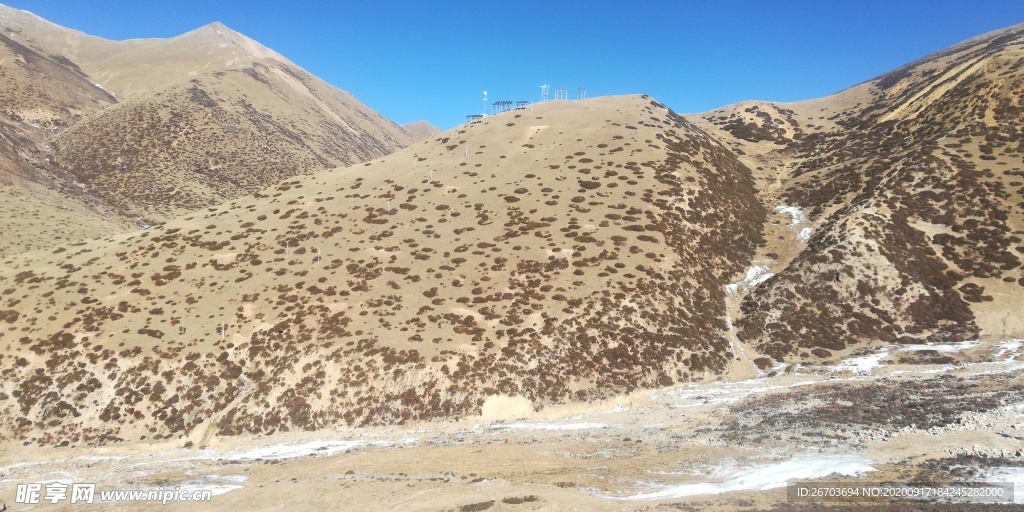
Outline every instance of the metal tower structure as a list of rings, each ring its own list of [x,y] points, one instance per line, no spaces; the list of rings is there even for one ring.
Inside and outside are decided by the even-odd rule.
[[[548,101],[549,97],[549,85],[544,84],[546,85],[543,85],[539,86],[541,90],[541,101],[543,102]]]

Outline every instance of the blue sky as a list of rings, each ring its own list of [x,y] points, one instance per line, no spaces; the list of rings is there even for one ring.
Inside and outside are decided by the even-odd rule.
[[[462,122],[465,115],[484,111],[481,92],[488,89],[491,100],[538,100],[541,84],[567,88],[573,98],[577,87],[586,87],[588,96],[647,93],[679,112],[697,112],[748,99],[794,101],[828,95],[973,36],[1024,21],[1024,0],[943,1],[818,0],[814,1],[584,1],[566,0],[501,2],[364,0],[350,1],[179,0],[31,1],[0,0],[8,5],[31,11],[58,24],[110,39],[174,36],[217,20],[275,50],[399,123],[424,119],[445,130]]]

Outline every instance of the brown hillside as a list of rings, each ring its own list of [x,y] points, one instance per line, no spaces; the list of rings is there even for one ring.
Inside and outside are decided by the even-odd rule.
[[[54,149],[53,162],[90,188],[92,192],[131,217],[140,217],[151,223],[255,191],[284,178],[322,168],[352,164],[384,155],[412,140],[401,129],[340,91],[333,94],[316,78],[298,69],[278,62],[250,62],[250,67],[219,72],[170,85],[150,95],[138,94],[61,133],[52,142]],[[390,125],[391,132],[379,128]]]
[[[0,91],[4,113],[0,123],[0,171],[30,181],[6,179],[3,195],[11,199],[8,217],[20,225],[19,236],[0,242],[0,255],[126,230],[126,226],[143,226],[252,192],[285,178],[327,167],[342,166],[383,156],[414,141],[410,134],[347,94],[306,73],[283,57],[217,22],[174,38],[109,41],[52,24],[29,13],[0,5],[0,73],[4,78]],[[34,215],[40,218],[30,223],[20,220]]]
[[[416,121],[402,125],[402,128],[412,136],[415,140],[419,141],[438,134],[442,131],[426,121]]]
[[[186,216],[145,232],[11,257],[0,277],[4,297],[0,397],[5,436],[37,443],[95,443],[146,436],[206,438],[210,435],[387,423],[477,413],[490,395],[522,395],[539,405],[723,375],[737,356],[726,336],[724,284],[747,266],[758,243],[766,212],[757,200],[749,170],[703,132],[645,96],[548,103],[490,118],[344,172],[330,171],[287,181],[256,194]]]
[[[722,138],[755,172],[764,203],[805,208],[814,235],[796,251],[770,243],[773,277],[751,291],[743,301],[739,338],[779,360],[827,357],[854,347],[881,342],[962,340],[984,336],[1021,336],[1024,328],[1014,313],[1024,309],[1024,276],[1021,272],[1024,228],[1024,153],[1022,97],[1024,90],[1024,27],[1018,26],[976,38],[828,98],[792,104],[746,103],[693,117],[694,122]]]
[[[74,64],[60,57],[43,55],[0,33],[0,111],[0,201],[4,206],[0,211],[4,232],[0,253],[16,252],[124,231],[127,226],[112,209],[87,194],[63,173],[49,166],[51,153],[48,141],[55,133],[79,121],[89,114],[116,103],[114,98],[90,82]]]

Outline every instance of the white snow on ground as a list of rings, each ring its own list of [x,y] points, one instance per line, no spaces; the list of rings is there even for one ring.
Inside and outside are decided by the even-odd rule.
[[[706,482],[653,486],[661,490],[629,496],[613,496],[598,492],[591,492],[594,496],[615,500],[648,501],[679,498],[689,496],[717,494],[728,492],[747,490],[767,490],[786,486],[788,480],[820,478],[831,474],[850,475],[858,475],[875,470],[868,459],[856,454],[828,454],[807,453],[797,455],[783,462],[763,466],[743,467],[727,467],[723,465],[713,469],[707,476]]]
[[[806,216],[801,208],[790,206],[780,205],[775,207],[775,211],[788,214],[791,218],[790,226],[797,226],[807,222]]]
[[[881,360],[889,355],[889,349],[887,348],[878,352],[861,356],[846,359],[831,368],[834,371],[852,371],[856,373],[870,373],[873,369],[881,367]]]
[[[780,205],[775,207],[775,211],[789,215],[791,219],[790,225],[797,233],[797,240],[806,242],[810,238],[813,231],[813,227],[806,227],[800,228],[800,226],[807,223],[807,219],[802,209],[798,207],[790,206]]]
[[[752,288],[774,276],[774,274],[769,272],[767,267],[759,265],[755,265],[747,269],[745,278],[735,283],[727,284],[724,289],[731,295],[735,295],[741,287],[745,290]]]
[[[902,352],[907,352],[931,350],[942,353],[958,353],[978,347],[982,345],[979,340],[956,343],[940,344],[928,344],[894,345],[886,347],[875,353],[849,358],[830,368],[833,372],[852,371],[856,373],[870,373],[875,369],[882,367],[881,361],[893,351]],[[1024,340],[1014,339],[1002,341],[992,346],[993,352],[993,361],[973,363],[960,366],[950,365],[944,365],[940,368],[924,370],[916,369],[912,371],[897,371],[891,373],[896,374],[916,373],[927,374],[939,373],[959,368],[978,368],[988,365],[1004,366],[1009,361],[1013,370],[1017,368],[1016,361],[1012,361],[1024,344]],[[998,370],[986,372],[974,371],[978,374],[997,373],[1010,370]]]
[[[314,441],[298,444],[283,444],[271,445],[240,452],[222,452],[208,449],[203,451],[201,456],[176,460],[193,460],[197,459],[212,460],[249,460],[262,459],[267,460],[295,458],[310,455],[318,455],[329,456],[356,447],[369,445],[378,446],[389,446],[413,443],[420,439],[412,437],[408,437],[391,441],[372,441],[332,440]]]
[[[627,411],[631,408],[621,404],[617,404],[613,408],[595,413],[596,414],[611,414],[623,412]]]
[[[657,395],[652,398],[665,402],[669,402],[669,408],[682,408],[735,403],[755,394],[778,389],[785,389],[819,383],[817,379],[811,379],[804,381],[781,385],[770,385],[771,379],[767,378],[760,378],[741,381],[716,383],[712,386],[693,384]]]
[[[165,490],[173,488],[188,492],[203,491],[210,491],[211,495],[215,496],[225,494],[231,491],[244,488],[241,484],[248,480],[248,477],[244,475],[226,476],[212,475],[208,475],[198,479],[189,480],[171,485],[170,484],[162,487],[147,487],[142,490]]]
[[[316,454],[329,455],[365,444],[363,441],[314,441],[300,444],[288,445],[274,445],[262,447],[242,452],[220,454],[214,458],[232,460],[277,459],[294,458],[316,453]]]
[[[569,424],[545,422],[534,422],[524,423],[512,423],[491,425],[490,429],[512,429],[535,430],[586,430],[607,428],[609,425],[602,423],[573,423]]]
[[[961,343],[949,344],[925,344],[903,345],[899,347],[899,351],[923,351],[930,350],[945,353],[951,353],[962,352],[982,345],[980,341],[966,341]]]
[[[1013,502],[1016,504],[1024,504],[1024,468],[1020,467],[1001,467],[999,468],[991,468],[985,474],[984,481],[989,483],[1004,482],[1010,482],[1014,483]]]
[[[1024,360],[1017,359],[1020,355],[1021,348],[1024,347],[1024,340],[1020,339],[1010,339],[1001,341],[991,346],[993,360],[966,364],[962,368],[969,368],[972,375],[987,375],[1019,372],[1024,370]],[[981,370],[981,368],[993,368],[990,370]]]
[[[993,348],[997,349],[997,351],[993,357],[997,360],[1008,359],[1012,358],[1018,354],[1024,344],[1024,340],[1018,339],[1011,339],[1009,340],[1005,340],[997,344]]]

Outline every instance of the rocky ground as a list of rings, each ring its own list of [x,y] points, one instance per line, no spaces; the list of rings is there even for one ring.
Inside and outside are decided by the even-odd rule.
[[[782,366],[745,381],[682,385],[623,396],[610,401],[537,410],[529,404],[508,402],[484,408],[485,415],[456,422],[434,422],[394,427],[212,438],[205,448],[182,446],[180,442],[123,443],[101,448],[37,448],[8,444],[0,455],[0,497],[12,504],[18,483],[96,483],[98,490],[176,488],[208,489],[214,495],[209,503],[170,503],[170,510],[304,510],[308,509],[462,511],[487,510],[817,510],[824,505],[788,501],[785,484],[792,479],[856,482],[915,482],[921,485],[1016,481],[1018,504],[1024,501],[1024,376],[1024,340],[1006,340],[943,345],[892,346],[867,352],[830,367]],[[158,503],[108,503],[91,506],[91,510],[144,510],[164,507]],[[868,510],[884,510],[878,502],[838,504]],[[68,502],[41,505],[40,510],[68,507]],[[935,509],[964,510],[963,503]],[[30,510],[32,505],[16,504],[12,510]],[[996,510],[1012,510],[1015,506],[1002,504]]]

